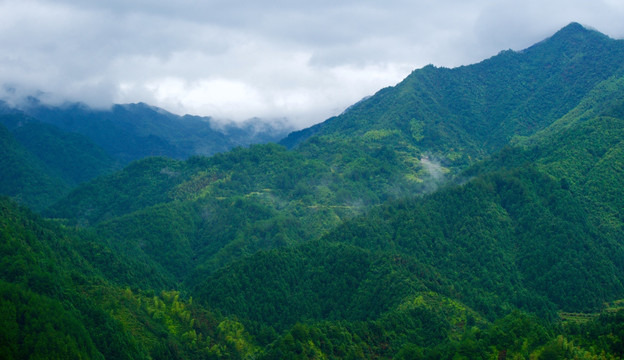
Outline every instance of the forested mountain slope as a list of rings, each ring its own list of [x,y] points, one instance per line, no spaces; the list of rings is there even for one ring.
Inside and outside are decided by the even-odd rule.
[[[179,291],[159,291],[162,287],[170,288],[174,285],[161,278],[160,271],[127,255],[111,251],[94,232],[78,232],[44,220],[4,198],[0,198],[0,306],[0,343],[1,357],[8,359],[36,358],[97,359],[239,358],[257,351],[258,347],[240,323],[232,319],[226,319],[192,303],[192,299],[181,299]]]
[[[469,164],[501,148],[511,140],[534,134],[553,123],[587,101],[622,69],[623,43],[572,23],[550,38],[521,52],[507,51],[478,64],[452,69],[437,69],[429,67],[415,71],[403,82],[355,105],[346,113],[319,126],[317,134],[290,151],[271,145],[240,149],[208,158],[192,158],[185,162],[152,159],[134,163],[123,171],[81,187],[46,212],[47,216],[69,219],[72,223],[91,225],[98,224],[101,231],[109,231],[122,248],[142,252],[140,245],[147,238],[160,239],[167,222],[161,214],[183,211],[183,225],[165,233],[177,244],[183,244],[179,255],[186,260],[196,254],[193,266],[211,271],[235,258],[263,249],[295,244],[318,237],[341,222],[387,200],[409,197],[432,191]],[[145,229],[129,233],[124,230],[130,223]]]
[[[96,110],[81,104],[66,104],[62,106],[44,105],[31,98],[29,103],[18,109],[0,101],[0,124],[4,125],[19,144],[5,143],[14,147],[6,150],[7,154],[15,151],[28,153],[29,158],[16,162],[11,160],[13,154],[4,161],[16,164],[3,167],[2,179],[8,179],[1,184],[0,194],[9,196],[38,211],[48,207],[78,185],[102,175],[118,170],[133,160],[160,155],[183,160],[196,154],[209,155],[226,151],[234,147],[279,140],[287,131],[287,127],[280,125],[273,126],[259,119],[251,119],[241,124],[220,124],[211,119],[194,116],[178,116],[145,104],[114,105],[111,110]]]
[[[289,136],[298,140],[285,142],[292,145],[313,134],[327,141],[340,141],[344,139],[366,143],[390,144],[411,155],[434,154],[448,167],[462,167],[499,149],[515,136],[533,134],[569,112],[599,83],[620,71],[623,65],[621,60],[624,54],[624,41],[611,39],[602,34],[574,23],[564,28],[551,37],[527,49],[518,52],[509,50],[476,64],[451,69],[429,66],[417,70],[396,86],[383,89],[376,94],[356,104],[343,114],[312,128]]]
[[[43,213],[54,221],[41,219],[7,200],[1,200],[2,271],[3,335],[9,353],[18,358],[43,353],[90,358],[318,358],[472,359],[513,358],[615,359],[624,357],[621,301],[624,297],[623,158],[624,105],[623,43],[573,23],[550,38],[522,52],[507,51],[478,64],[452,69],[426,68],[414,71],[405,81],[356,104],[344,114],[287,139],[294,149],[272,144],[239,148],[209,157],[193,156],[185,161],[160,157],[137,160],[122,170],[82,185]],[[38,339],[60,339],[62,334],[72,346],[62,347],[62,340],[32,347]],[[32,308],[44,320],[19,322]]]
[[[36,99],[31,99],[30,103],[23,105],[21,111],[41,121],[55,125],[61,129],[86,136],[103,149],[110,155],[125,165],[134,160],[152,156],[165,156],[182,160],[193,155],[211,155],[229,150],[236,146],[245,146],[255,143],[262,143],[279,140],[289,129],[281,124],[274,126],[259,119],[251,119],[242,124],[230,123],[221,124],[212,118],[186,115],[182,116],[176,115],[159,108],[142,103],[134,104],[115,105],[109,110],[93,109],[83,104],[71,103],[60,106],[51,106],[42,104]]]
[[[0,155],[2,180],[0,183],[0,193],[14,198],[24,204],[28,204],[36,208],[45,207],[56,200],[51,194],[58,191],[58,197],[70,190],[60,179],[54,177],[46,171],[45,165],[41,163],[38,159],[20,144],[6,127],[0,124]]]
[[[598,353],[581,349],[562,337],[549,343],[544,340],[554,335],[533,320],[512,316],[497,321],[493,327],[520,326],[511,331],[516,339],[524,338],[525,345],[537,340],[532,351],[502,339],[502,332],[488,340],[467,330],[459,341],[453,336],[453,318],[459,323],[497,319],[516,308],[547,318],[557,318],[556,311],[579,312],[600,311],[608,303],[624,297],[624,238],[620,192],[624,185],[621,151],[624,127],[621,104],[624,87],[620,86],[623,77],[614,76],[600,84],[568,114],[533,136],[522,139],[455,177],[462,185],[450,184],[425,197],[387,203],[336,228],[319,241],[288,249],[278,249],[244,258],[208,276],[196,285],[198,297],[207,305],[242,317],[252,326],[256,323],[278,327],[289,326],[300,335],[295,341],[312,358],[320,353],[331,356],[335,348],[321,348],[331,332],[328,327],[340,320],[341,329],[354,339],[352,351],[380,350],[369,326],[357,321],[373,321],[384,333],[408,331],[408,325],[386,323],[412,301],[431,312],[425,316],[430,321],[441,321],[433,327],[442,333],[432,333],[423,323],[408,335],[412,357],[453,358],[460,353],[469,358],[487,358],[501,353],[516,354],[561,358],[591,358]],[[582,332],[573,321],[565,331],[570,340]],[[284,343],[286,336],[273,345],[288,353],[298,351]],[[315,324],[304,329],[292,323],[303,318]],[[463,311],[452,317],[447,306]],[[621,350],[614,350],[613,356],[622,356]],[[361,340],[362,331],[371,338]],[[390,336],[385,339],[391,343],[397,339]],[[577,338],[577,345],[588,341]],[[306,340],[319,347],[310,348]],[[367,344],[358,348],[359,340]],[[406,316],[414,321],[414,313]]]
[[[146,267],[131,256],[125,258],[103,246],[95,234],[75,232],[44,221],[5,200],[0,200],[0,235],[2,242],[3,263],[0,284],[2,351],[6,357],[21,358],[41,356],[62,357],[138,359],[203,358],[336,358],[355,357],[378,358],[452,358],[460,354],[469,358],[486,358],[503,352],[527,357],[557,354],[562,358],[590,358],[604,352],[622,355],[615,336],[622,335],[621,314],[607,314],[586,324],[554,328],[535,317],[516,312],[490,323],[482,315],[459,301],[464,291],[432,267],[419,263],[415,256],[394,251],[370,251],[358,246],[324,242],[312,242],[298,248],[261,252],[220,271],[209,287],[200,287],[197,293],[239,308],[235,315],[243,317],[247,327],[231,317],[218,316],[191,299],[184,300],[177,291],[154,292],[159,286],[145,280],[154,280],[158,273],[141,273]]]
[[[587,217],[603,232],[608,233],[611,238],[621,239],[623,235],[622,200],[622,149],[624,138],[624,119],[623,104],[624,74],[620,73],[600,83],[570,112],[543,130],[530,137],[516,139],[513,144],[491,158],[460,175],[463,178],[498,170],[502,168],[510,168],[532,164],[537,168],[558,180],[576,196],[588,208]]]
[[[117,163],[100,148],[85,137],[63,131],[52,125],[46,124],[20,113],[0,115],[0,124],[3,141],[3,165],[0,170],[2,180],[0,184],[0,194],[10,196],[20,202],[36,210],[42,210],[61,198],[77,185],[119,168],[121,164]]]
[[[393,254],[422,264],[453,285],[456,297],[485,316],[497,317],[514,307],[547,315],[554,309],[585,311],[600,309],[604,303],[624,296],[624,237],[620,191],[623,187],[621,146],[624,139],[624,118],[619,111],[624,88],[620,86],[622,77],[613,77],[600,84],[597,89],[612,88],[612,93],[594,92],[568,114],[542,131],[496,153],[493,157],[470,168],[455,178],[464,185],[450,184],[426,197],[387,203],[370,211],[367,215],[348,221],[324,237],[325,242],[355,245],[357,250],[380,254]],[[263,291],[280,293],[286,289],[294,294],[259,298],[254,286],[245,286],[261,279],[277,279],[257,271],[267,266],[249,266],[244,262],[256,262],[258,255],[210,276],[199,288],[219,289],[218,294],[239,294],[240,299],[254,298],[257,306],[249,317],[256,319],[271,315],[262,311],[265,302],[272,303],[274,298],[298,298],[295,284],[264,282]],[[244,312],[244,303],[209,293],[202,295],[211,304],[239,314]],[[278,264],[284,261],[298,262],[298,256],[281,254],[294,252],[290,249],[265,253],[266,264]],[[336,276],[347,275],[349,271],[331,271]],[[311,301],[322,308],[325,301],[317,299]],[[326,247],[323,242],[305,246]],[[360,281],[355,276],[353,285],[356,290]],[[580,109],[592,109],[590,115]],[[319,290],[304,290],[316,294]],[[295,273],[303,268],[295,266]],[[353,260],[344,260],[345,266]],[[292,305],[299,307],[301,300]]]

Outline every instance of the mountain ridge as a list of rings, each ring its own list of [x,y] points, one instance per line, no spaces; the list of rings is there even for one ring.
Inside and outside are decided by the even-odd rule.
[[[242,147],[208,157],[196,155],[184,160],[155,157],[135,161],[120,171],[85,183],[42,213],[54,220],[44,220],[0,197],[0,250],[7,267],[0,267],[0,300],[7,311],[0,314],[5,329],[29,329],[38,339],[74,339],[84,357],[147,358],[260,358],[488,359],[493,358],[578,359],[622,357],[623,311],[616,306],[624,295],[624,177],[623,44],[573,24],[525,52],[506,51],[477,64],[451,69],[429,66],[416,70],[396,87],[385,88],[325,123],[291,137],[292,150],[273,144]],[[23,298],[30,299],[34,313],[59,315],[42,317],[56,331],[49,337],[32,322],[18,321],[29,308],[16,305]],[[29,332],[9,331],[14,343],[26,345]],[[17,345],[10,353],[31,351],[32,347]],[[107,347],[101,339],[118,338]],[[76,323],[73,333],[65,324]]]
[[[396,110],[392,113],[373,115],[393,128],[398,128],[410,137],[409,124],[398,124],[388,123],[389,118],[400,116],[407,123],[416,114],[416,121],[433,113],[448,114],[448,106],[453,106],[458,110],[475,112],[465,114],[472,119],[476,115],[487,120],[490,114],[506,102],[516,102],[518,96],[527,97],[528,101],[539,96],[541,101],[551,98],[546,91],[556,90],[557,79],[565,79],[563,71],[573,71],[573,66],[584,69],[588,65],[576,64],[565,64],[564,50],[575,47],[584,62],[596,64],[604,59],[600,54],[607,54],[609,59],[600,64],[610,63],[610,67],[622,67],[618,60],[622,54],[622,41],[611,39],[604,35],[592,30],[588,30],[578,23],[572,23],[559,31],[554,35],[522,51],[504,51],[492,57],[475,64],[462,66],[453,69],[439,68],[431,65],[415,70],[405,79],[395,86],[382,89],[377,94],[357,104],[346,114],[331,118],[324,122],[290,135],[291,140],[297,135],[297,140],[282,143],[291,147],[304,141],[308,136],[338,133],[358,126],[354,124],[344,125],[349,122],[349,115],[362,109],[362,114],[354,118],[362,118],[376,99],[388,98],[387,102],[400,102],[402,98],[411,103],[411,110]],[[429,90],[445,86],[450,89],[457,85],[462,86],[458,91],[467,94],[468,98],[456,95],[449,99],[455,101],[455,106],[449,101],[445,108],[429,104],[440,101],[439,95]],[[508,89],[497,93],[487,89],[497,84],[487,84],[498,74],[505,75],[505,71],[510,68],[520,69],[520,72],[508,74],[507,86],[514,87],[514,91],[522,90],[523,94],[515,94]],[[540,90],[527,87],[534,75],[554,66],[561,68],[551,70],[553,78],[550,88]],[[529,117],[529,121],[519,119],[513,120],[520,124],[524,121],[526,130],[531,131],[531,127],[543,127],[529,107],[525,111],[521,108],[508,110],[519,112],[517,116]],[[428,128],[439,127],[439,134],[433,133],[429,136],[438,136],[450,131],[457,137],[466,136],[460,120],[452,125],[440,128],[439,124],[429,124]],[[597,70],[593,70],[595,79],[586,80],[587,84],[577,84],[583,87],[583,91],[588,91],[597,79],[603,79],[615,70],[605,69],[605,65],[600,65]],[[458,73],[474,82],[475,86],[467,87],[452,76]],[[580,98],[578,93],[561,94],[570,100],[569,108]],[[583,58],[582,52],[588,47],[594,46],[596,54]],[[551,121],[565,114],[564,110],[559,110],[547,120]],[[480,103],[489,101],[498,104],[487,109]],[[538,58],[533,64],[523,59],[528,57]],[[543,57],[547,54],[559,54],[562,58]],[[497,138],[508,136],[495,129]],[[411,88],[425,82],[427,88]],[[421,102],[434,96],[438,101]],[[420,99],[421,103],[410,100],[409,96]],[[509,124],[516,129],[522,129],[517,125]],[[474,147],[466,142],[463,146]],[[488,134],[488,130],[484,128],[483,134]],[[475,156],[479,156],[478,151],[473,151]],[[486,88],[479,88],[480,83]],[[532,69],[522,69],[528,66]],[[533,79],[542,81],[548,79]],[[375,126],[380,126],[380,120]],[[482,91],[471,95],[475,91]],[[618,54],[609,54],[614,51]]]
[[[86,136],[124,164],[149,156],[167,156],[179,159],[184,159],[193,155],[210,155],[228,150],[234,147],[279,140],[289,130],[274,126],[258,119],[252,119],[242,123],[218,123],[213,118],[187,115],[182,116],[171,113],[161,108],[143,103],[123,104],[114,104],[108,109],[94,109],[82,103],[68,103],[58,106],[47,105],[32,97],[24,104],[16,108],[3,103],[3,113],[21,112],[42,122],[52,124],[63,130],[77,133]]]

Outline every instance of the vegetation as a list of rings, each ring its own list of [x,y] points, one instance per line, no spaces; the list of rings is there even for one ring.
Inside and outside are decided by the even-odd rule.
[[[42,210],[61,198],[77,185],[114,170],[117,166],[112,158],[88,139],[79,135],[65,132],[51,125],[44,124],[21,114],[0,115],[0,136],[2,143],[2,178],[7,180],[0,184],[2,194],[11,196],[16,200],[36,210]]]
[[[0,198],[0,353],[2,358],[185,359],[621,359],[624,355],[624,260],[624,177],[623,44],[573,23],[549,39],[521,52],[506,51],[479,64],[452,69],[424,68],[413,72],[405,81],[356,104],[340,116],[288,137],[282,145],[270,144],[241,147],[209,157],[193,156],[185,160],[153,156],[135,161],[121,170],[106,175],[108,159],[88,141],[15,114],[5,116],[0,132],[3,172],[0,190],[13,199]],[[60,161],[82,151],[75,161],[94,171],[82,173]],[[120,114],[150,113],[142,106],[114,109]],[[39,209],[45,219],[14,201]],[[69,195],[49,205],[75,184]]]
[[[0,193],[12,197],[16,200],[24,204],[28,204],[37,210],[45,207],[54,202],[56,198],[61,196],[69,191],[69,186],[62,181],[46,171],[46,167],[31,153],[19,143],[6,127],[0,124],[0,171],[2,179],[0,183]]]
[[[193,155],[211,155],[229,150],[234,147],[279,140],[289,130],[278,125],[274,127],[257,119],[252,119],[241,124],[220,123],[211,118],[186,115],[180,116],[143,103],[119,105],[115,105],[108,109],[92,109],[81,103],[71,103],[56,107],[41,104],[37,99],[32,99],[22,111],[27,115],[66,131],[82,135],[103,149],[109,155],[124,165],[142,158],[152,156],[164,156],[177,159],[184,159]]]

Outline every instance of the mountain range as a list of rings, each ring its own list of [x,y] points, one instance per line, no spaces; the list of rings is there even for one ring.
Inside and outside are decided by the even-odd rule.
[[[230,149],[232,144],[249,145],[252,131],[209,133],[204,120],[176,116],[142,104],[119,106],[102,113],[76,105],[56,109],[36,104],[33,111],[5,111],[0,132],[3,157],[2,193],[14,197],[1,199],[0,344],[8,359],[31,357],[145,359],[197,358],[326,359],[332,358],[463,359],[619,359],[624,355],[624,130],[624,43],[573,22],[546,40],[521,51],[506,50],[479,63],[451,69],[428,66],[413,71],[406,79],[355,104],[342,114],[307,129],[291,133],[279,142]],[[74,156],[88,174],[62,164]],[[136,143],[109,134],[123,128]],[[144,152],[129,149],[139,143]],[[31,206],[38,214],[15,202]]]
[[[45,105],[35,98],[30,98],[18,107],[0,102],[0,124],[3,138],[10,142],[18,142],[2,150],[6,153],[2,177],[13,181],[4,183],[2,192],[37,210],[41,210],[68,193],[75,186],[99,176],[119,170],[133,161],[152,156],[162,156],[178,159],[185,159],[194,155],[211,155],[240,146],[277,141],[289,131],[287,126],[255,118],[242,123],[220,122],[210,118],[187,115],[179,116],[143,103],[112,106],[110,109],[98,110],[79,103],[70,103],[59,106]]]

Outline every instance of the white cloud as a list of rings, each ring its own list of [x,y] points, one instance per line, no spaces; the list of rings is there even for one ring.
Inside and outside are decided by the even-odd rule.
[[[288,1],[184,0],[180,1],[142,0],[5,0],[0,2],[0,84],[13,86],[19,95],[42,90],[50,101],[72,100],[102,106],[115,102],[146,102],[179,113],[190,113],[242,120],[254,116],[269,118],[289,117],[299,126],[310,125],[337,113],[361,98],[399,81],[412,70],[430,63],[449,67],[476,62],[508,48],[519,50],[550,35],[571,21],[593,26],[613,37],[624,37],[624,7],[621,1],[550,0],[502,1],[497,0],[343,1]]]

